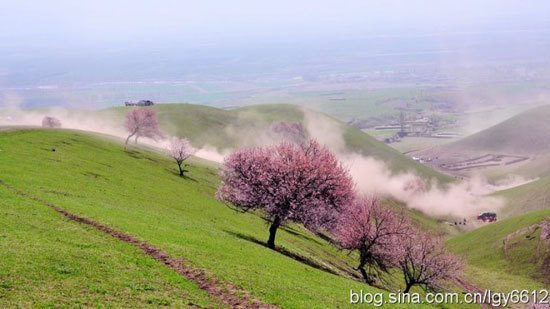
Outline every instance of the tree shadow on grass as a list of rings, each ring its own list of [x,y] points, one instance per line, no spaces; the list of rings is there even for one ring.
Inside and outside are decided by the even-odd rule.
[[[175,171],[172,169],[166,168],[166,170],[170,172],[171,175],[177,176],[177,177],[182,179],[191,181],[199,183],[197,182],[200,182],[196,179],[185,174],[182,176],[179,175],[179,172]]]
[[[338,242],[332,238],[328,235],[322,232],[316,232],[315,235],[320,238],[324,240],[328,243],[332,245],[334,245]]]
[[[154,163],[160,163],[160,161],[156,159],[149,157],[151,156],[146,155],[142,152],[135,150],[129,149],[125,149],[125,151],[129,156],[134,158],[137,159],[141,159],[148,160]]]
[[[332,269],[326,266],[322,265],[311,259],[293,252],[285,248],[280,246],[276,246],[275,251],[299,262],[312,267],[329,273],[338,276],[342,275]],[[246,240],[251,242],[262,246],[268,248],[266,243],[254,237],[240,233],[237,233],[232,231],[224,230],[227,233],[241,239]]]
[[[108,178],[100,174],[94,172],[88,171],[80,173],[85,176],[91,177],[95,179],[100,179],[109,180]]]
[[[320,245],[324,245],[323,243],[318,240],[314,238],[304,234],[297,230],[291,227],[284,225],[279,228],[279,229],[284,231],[294,236],[301,238],[305,240],[314,242]],[[262,216],[259,217],[267,224],[270,225],[271,221]]]
[[[326,245],[314,238],[304,234],[292,228],[285,226],[283,226],[279,228],[292,235],[303,239],[309,241],[317,243],[319,245]]]

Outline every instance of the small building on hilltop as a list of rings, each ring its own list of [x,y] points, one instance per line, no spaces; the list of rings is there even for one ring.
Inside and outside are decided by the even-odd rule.
[[[130,101],[126,101],[125,103],[125,106],[150,106],[154,105],[154,102],[150,100],[141,100],[137,102]]]

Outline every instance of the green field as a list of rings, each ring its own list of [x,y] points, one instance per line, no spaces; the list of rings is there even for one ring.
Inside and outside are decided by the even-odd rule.
[[[233,283],[263,301],[284,307],[319,308],[343,306],[348,302],[349,290],[381,291],[349,278],[354,273],[355,257],[337,249],[299,226],[291,225],[278,233],[277,244],[281,249],[277,253],[261,245],[267,236],[267,226],[258,215],[237,213],[216,201],[213,196],[218,181],[216,167],[193,160],[188,179],[178,177],[175,164],[164,156],[136,148],[124,149],[120,142],[84,133],[64,130],[13,130],[0,132],[0,174],[2,180],[25,192],[41,198],[71,212],[133,235],[167,251],[171,256],[187,258],[193,266],[206,270],[223,283]],[[133,248],[83,226],[70,222],[46,207],[15,196],[10,192],[2,190],[3,221],[12,227],[2,231],[2,254],[1,292],[0,307],[24,303],[34,306],[44,303],[69,304],[81,303],[115,306],[121,303],[156,306],[169,304],[174,306],[191,302],[209,306],[213,302],[193,284],[176,276]],[[398,290],[402,279],[396,274],[389,289]],[[38,295],[24,298],[24,292],[29,288]],[[44,287],[26,284],[48,282]],[[39,293],[49,293],[48,298],[42,299]],[[19,241],[14,241],[11,235],[18,235]],[[70,291],[84,295],[77,298]],[[53,254],[58,259],[49,262]],[[110,299],[118,295],[121,299]]]
[[[441,138],[419,137],[406,137],[397,142],[389,144],[389,146],[403,153],[425,149],[433,147],[447,144],[453,142],[454,139]]]
[[[370,135],[377,138],[390,137],[396,134],[399,130],[397,129],[385,129],[381,130],[373,129],[363,129],[362,131]]]

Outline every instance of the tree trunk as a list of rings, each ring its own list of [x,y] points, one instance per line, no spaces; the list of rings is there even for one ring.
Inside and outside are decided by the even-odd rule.
[[[413,285],[413,283],[406,283],[406,287],[404,291],[403,292],[404,294],[408,293]]]
[[[182,178],[184,175],[184,171],[181,166],[181,164],[178,164],[179,172],[179,174]]]
[[[359,266],[358,268],[362,275],[364,279],[367,284],[371,284],[372,282],[369,277],[364,267],[365,266]]]
[[[268,248],[273,249],[275,249],[275,238],[277,230],[280,225],[281,221],[279,217],[277,216],[276,216],[273,221],[269,229],[270,234],[269,237],[267,244]]]
[[[125,142],[125,145],[127,145],[131,137],[134,136],[135,133],[131,133],[133,134],[130,134],[127,138]]]
[[[357,269],[360,271],[366,283],[369,284],[369,285],[373,283],[373,281],[368,274],[365,269],[366,261],[366,252],[365,254],[363,250],[360,250],[360,263]]]
[[[140,135],[136,135],[135,140],[135,144],[137,144],[139,136]]]

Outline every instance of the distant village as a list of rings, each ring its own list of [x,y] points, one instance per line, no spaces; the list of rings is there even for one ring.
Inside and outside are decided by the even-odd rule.
[[[444,132],[440,132],[441,129],[452,127],[457,124],[453,121],[450,124],[448,120],[443,120],[440,116],[432,115],[427,116],[423,114],[421,110],[405,109],[400,109],[400,116],[398,122],[392,122],[387,125],[375,126],[374,130],[398,130],[393,136],[383,138],[383,141],[387,143],[398,142],[402,138],[406,136],[428,137],[437,138],[454,138],[458,136],[456,133]]]

